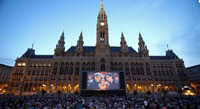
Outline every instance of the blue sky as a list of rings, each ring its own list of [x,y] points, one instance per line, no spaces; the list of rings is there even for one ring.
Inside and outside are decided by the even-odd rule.
[[[0,63],[10,65],[14,65],[16,58],[21,56],[29,47],[30,49],[34,41],[34,49],[36,50],[36,54],[53,54],[56,45],[63,30],[65,33],[65,46],[67,50],[71,46],[76,45],[81,29],[83,33],[84,45],[94,46],[96,43],[96,27],[97,17],[100,6],[100,0],[0,0]],[[196,0],[104,0],[104,6],[108,17],[109,31],[109,42],[111,46],[120,46],[121,31],[123,31],[128,45],[133,47],[136,51],[138,48],[138,33],[140,32],[149,50],[150,55],[164,55],[168,44],[170,49],[172,49],[178,56],[184,60],[186,66],[190,66],[200,64],[200,42],[200,3]]]

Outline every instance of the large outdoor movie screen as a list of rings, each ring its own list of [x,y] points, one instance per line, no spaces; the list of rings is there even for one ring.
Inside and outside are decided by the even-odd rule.
[[[106,90],[111,90],[120,89],[119,74],[119,72],[87,72],[87,89],[91,89]]]

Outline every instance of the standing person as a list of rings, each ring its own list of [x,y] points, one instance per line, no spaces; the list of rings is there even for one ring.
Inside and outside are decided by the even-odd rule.
[[[146,100],[144,100],[144,104],[145,108],[148,108],[148,101]]]

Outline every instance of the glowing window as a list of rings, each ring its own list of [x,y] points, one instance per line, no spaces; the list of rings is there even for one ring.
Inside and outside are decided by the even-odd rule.
[[[26,63],[22,63],[22,66],[26,66]]]
[[[22,66],[22,64],[20,63],[18,63],[17,66]]]

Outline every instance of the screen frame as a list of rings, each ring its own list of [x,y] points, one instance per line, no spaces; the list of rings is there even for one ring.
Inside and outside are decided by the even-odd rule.
[[[80,90],[84,90],[97,91],[106,91],[107,90],[96,89],[87,89],[87,82],[88,76],[87,78],[88,72],[118,72],[119,76],[119,82],[120,80],[119,85],[119,89],[106,89],[109,91],[110,91],[114,90],[112,91],[119,90],[126,90],[126,87],[125,82],[126,84],[125,73],[122,71],[82,71],[81,80],[81,84],[80,82],[81,88]],[[83,76],[86,76],[86,79],[83,79]],[[123,77],[120,76],[123,75]],[[84,80],[86,81],[83,81]]]
[[[119,86],[121,86],[120,73],[119,71],[108,71],[110,72],[104,71],[99,71],[101,72],[98,71],[88,71],[87,74],[86,85],[86,89],[89,90],[98,90],[102,91],[111,90],[118,90],[122,88]],[[119,80],[118,84],[116,89],[89,89],[88,86],[88,76],[89,74],[93,74],[93,77],[95,73],[99,73],[103,74],[100,72],[112,73],[110,74],[114,75],[114,73],[117,73]],[[114,77],[112,78],[114,79]],[[112,81],[114,82],[114,80]]]

